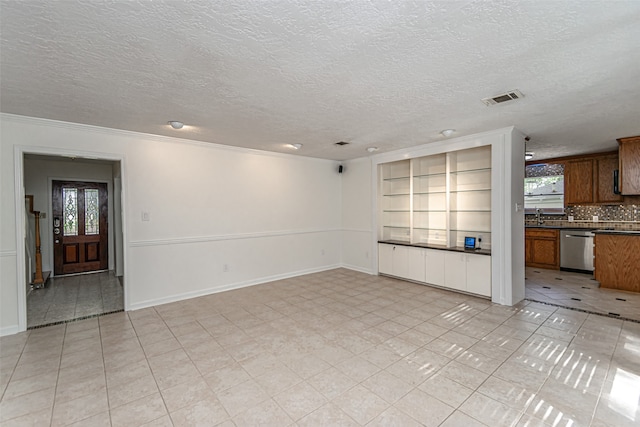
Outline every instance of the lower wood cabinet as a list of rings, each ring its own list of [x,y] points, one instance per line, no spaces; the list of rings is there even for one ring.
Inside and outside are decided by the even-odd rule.
[[[430,284],[489,297],[491,296],[491,257],[487,255],[481,255],[454,251],[450,251],[379,243],[379,272],[385,274],[418,282]]]
[[[595,234],[595,267],[594,276],[602,288],[610,288],[633,292],[640,292],[640,235],[623,235],[601,234]]]
[[[526,228],[525,231],[525,266],[553,269],[560,269],[560,252],[559,229]]]

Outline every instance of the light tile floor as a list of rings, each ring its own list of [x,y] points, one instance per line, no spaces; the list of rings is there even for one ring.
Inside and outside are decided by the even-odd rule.
[[[636,293],[609,289],[599,287],[599,283],[589,274],[526,267],[526,298],[533,301],[542,302],[583,310],[590,312],[606,314],[612,316],[640,321],[640,294]]]
[[[113,312],[123,309],[123,287],[113,271],[105,271],[96,273],[50,278],[45,288],[32,290],[27,297],[27,326],[31,327],[86,317],[93,315]]]
[[[514,307],[497,306],[486,300],[383,277],[338,269],[130,312],[117,313],[0,338],[0,425],[171,426],[361,426],[528,426],[617,427],[638,426],[640,419],[640,324],[525,301]]]

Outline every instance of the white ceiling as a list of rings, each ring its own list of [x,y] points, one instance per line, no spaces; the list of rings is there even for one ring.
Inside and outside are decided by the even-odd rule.
[[[455,137],[514,125],[532,138],[527,147],[538,159],[616,149],[616,138],[640,134],[640,1],[421,1],[215,0],[190,1],[111,0],[99,1],[0,0],[0,108],[3,112],[280,152],[293,152],[283,144],[303,143],[297,154],[343,161],[368,155],[365,147],[378,146],[381,152],[442,140],[441,129],[456,128]],[[479,100],[515,89],[522,91],[526,97],[510,103],[487,107]],[[167,127],[168,120],[180,120],[189,125],[179,132]],[[343,147],[333,145],[340,140],[352,143]]]

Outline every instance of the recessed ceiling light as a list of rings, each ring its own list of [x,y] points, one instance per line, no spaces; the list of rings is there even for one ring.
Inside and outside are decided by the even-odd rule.
[[[292,144],[287,144],[292,148],[293,148],[297,150],[301,148],[302,148],[303,145],[299,143],[294,143]]]
[[[181,129],[184,127],[184,123],[179,121],[168,121],[169,125],[174,129]]]
[[[534,157],[534,153],[532,152],[525,152],[525,160],[530,160]]]
[[[378,147],[368,147],[367,150],[370,154],[371,153],[378,151]]]
[[[446,129],[439,132],[445,137],[450,137],[456,131],[453,129]]]

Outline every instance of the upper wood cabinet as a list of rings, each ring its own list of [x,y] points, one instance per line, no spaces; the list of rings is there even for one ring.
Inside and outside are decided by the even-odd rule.
[[[564,179],[565,185],[565,195],[564,193],[565,206],[589,203],[594,203],[594,159],[585,159],[583,160],[572,160],[565,163]]]
[[[622,195],[640,195],[640,136],[631,137],[618,139],[619,145],[619,152],[620,188]]]
[[[618,156],[614,154],[612,155],[604,156],[596,159],[597,166],[596,173],[597,171],[596,186],[596,198],[595,202],[600,203],[619,202],[623,202],[623,196],[619,194],[614,194],[614,178],[613,180],[614,171],[619,168]]]

